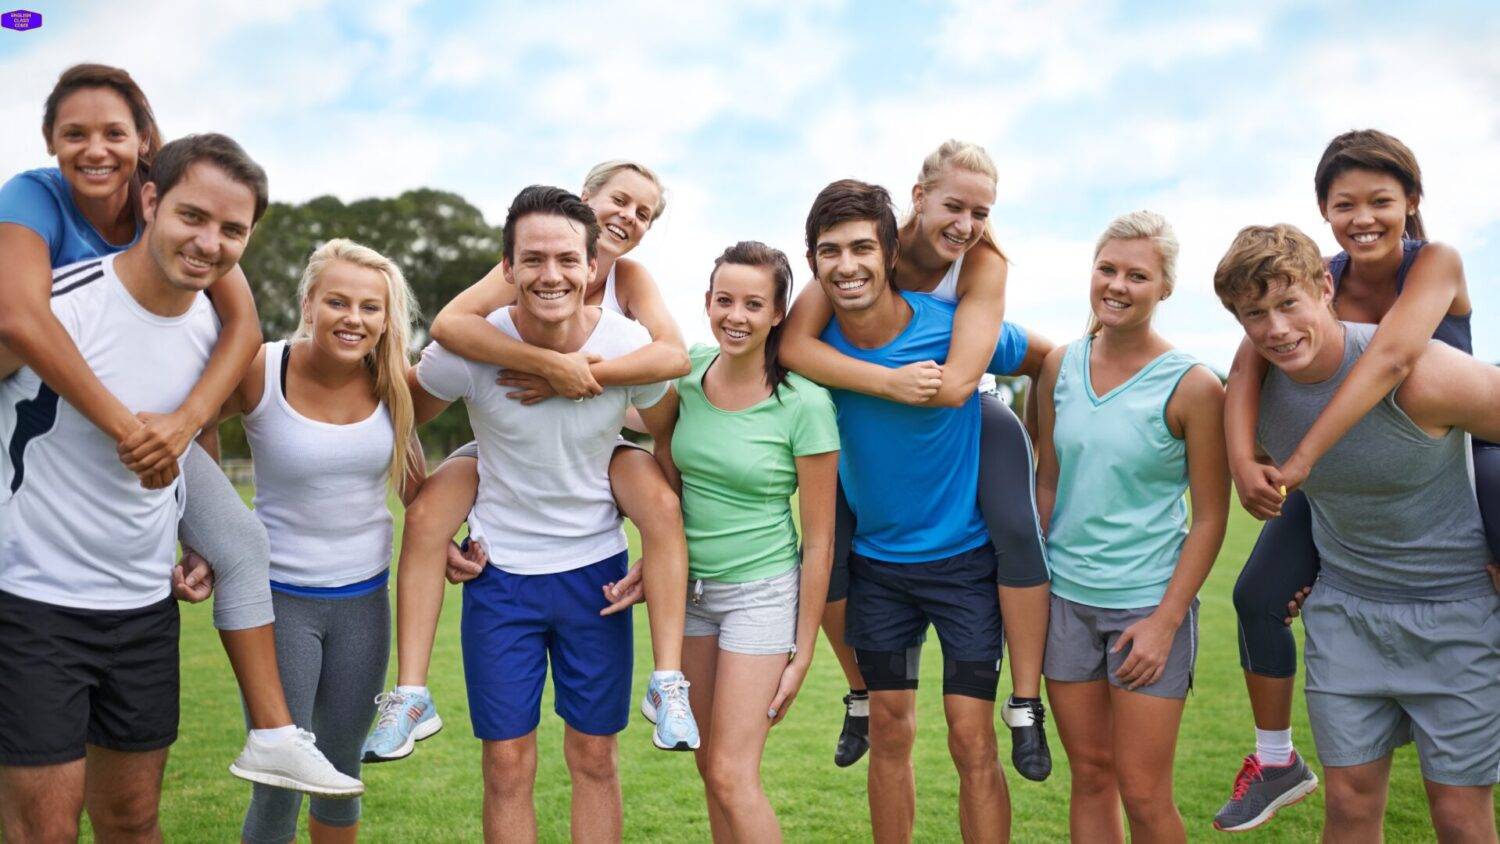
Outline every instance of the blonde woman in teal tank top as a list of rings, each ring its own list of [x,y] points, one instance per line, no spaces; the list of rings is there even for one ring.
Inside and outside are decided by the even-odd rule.
[[[1049,354],[1040,377],[1037,498],[1052,566],[1052,602],[1043,675],[1071,770],[1070,829],[1074,841],[1123,842],[1122,802],[1133,841],[1184,841],[1186,833],[1172,795],[1172,764],[1186,693],[1190,690],[1197,635],[1197,595],[1222,544],[1227,518],[1229,489],[1223,430],[1223,389],[1217,377],[1171,345],[1151,328],[1154,309],[1174,290],[1177,241],[1169,225],[1157,214],[1140,210],[1116,219],[1097,242],[1090,288],[1093,315],[1087,336]]]

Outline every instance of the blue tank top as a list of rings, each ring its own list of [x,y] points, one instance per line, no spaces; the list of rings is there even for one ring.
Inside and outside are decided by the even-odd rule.
[[[1472,356],[1471,315],[1454,316],[1450,314],[1443,317],[1432,337]],[[1403,290],[1408,271],[1427,242],[1423,240],[1403,239],[1403,257],[1396,274],[1396,290],[1398,297]],[[1340,252],[1329,261],[1329,269],[1336,292],[1351,261],[1347,252]]]
[[[102,257],[127,249],[138,239],[140,232],[139,220],[132,241],[122,244],[113,244],[106,240],[84,216],[73,200],[71,187],[57,168],[40,168],[16,174],[0,188],[0,223],[15,223],[36,232],[47,244],[53,269],[91,258]]]
[[[1090,606],[1114,609],[1144,608],[1159,604],[1177,565],[1188,529],[1185,496],[1188,486],[1186,443],[1172,434],[1165,416],[1166,406],[1182,378],[1198,362],[1178,350],[1166,351],[1102,397],[1095,394],[1091,381],[1089,361],[1093,336],[1071,342],[1065,353],[1053,392],[1054,414],[1053,443],[1059,465],[1059,476],[1047,544],[1052,573],[1052,591],[1062,598]]]

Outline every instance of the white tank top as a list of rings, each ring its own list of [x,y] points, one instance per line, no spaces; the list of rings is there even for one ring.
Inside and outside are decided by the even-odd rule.
[[[285,340],[265,345],[265,387],[259,404],[244,416],[244,426],[253,457],[255,489],[254,508],[269,534],[271,556],[270,577],[275,582],[306,587],[334,587],[357,583],[382,573],[389,565],[392,547],[392,517],[386,504],[388,470],[394,439],[391,417],[383,401],[364,421],[343,425],[312,420],[298,413],[287,401],[281,376]]]
[[[601,307],[614,312],[623,316],[627,316],[620,305],[617,297],[616,286],[616,263],[610,269],[605,282],[605,287]]]
[[[956,305],[959,298],[957,288],[964,257],[962,253],[950,266],[948,270],[929,293],[933,297]],[[978,393],[994,393],[998,389],[995,377],[987,372],[981,375],[981,379],[978,385]]]

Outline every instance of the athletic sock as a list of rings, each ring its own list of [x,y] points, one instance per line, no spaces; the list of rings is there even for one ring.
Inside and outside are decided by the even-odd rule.
[[[867,689],[857,690],[851,689],[846,711],[849,716],[864,718],[869,716],[869,699]]]
[[[294,735],[297,729],[294,724],[280,727],[250,730],[250,736],[262,744],[269,745],[274,745]]]
[[[1041,697],[1019,697],[1012,694],[1007,702],[1007,706],[1014,708],[1025,708],[1034,703],[1041,703]]]
[[[850,696],[857,698],[868,698],[868,690],[864,688],[856,689],[850,688]]]
[[[1263,766],[1277,767],[1289,764],[1294,750],[1290,728],[1283,730],[1262,730],[1256,727],[1256,755]]]
[[[681,670],[671,670],[665,671],[653,670],[651,677],[655,681],[662,682],[683,676]]]
[[[402,694],[417,694],[428,695],[429,691],[427,685],[399,685],[394,688],[396,692]]]

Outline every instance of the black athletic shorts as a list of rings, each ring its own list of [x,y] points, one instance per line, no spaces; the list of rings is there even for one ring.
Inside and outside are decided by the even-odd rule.
[[[144,752],[168,747],[176,738],[179,714],[179,616],[176,601],[170,597],[141,609],[111,611],[61,607],[0,592],[0,765],[27,766],[58,764],[84,758],[87,744],[122,752]]]
[[[858,650],[891,652],[903,650],[923,642],[929,622],[935,627],[945,656],[958,661],[995,661],[1001,657],[1002,629],[995,579],[997,564],[993,547],[988,543],[955,556],[923,563],[892,563],[871,559],[856,552],[850,554],[846,641]]]

